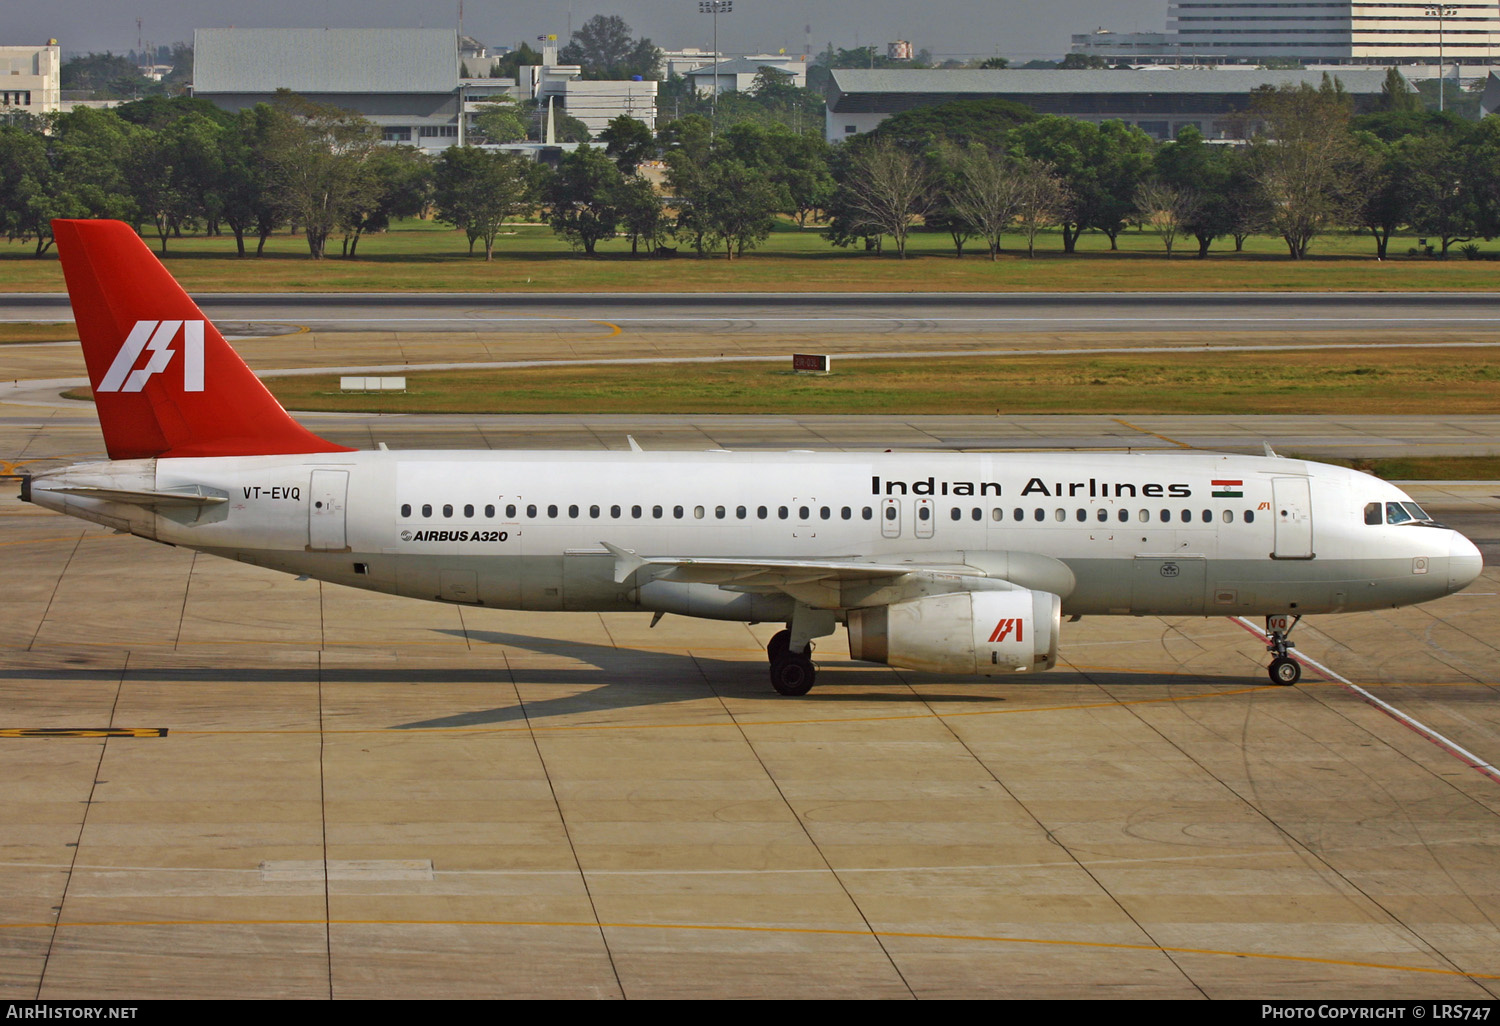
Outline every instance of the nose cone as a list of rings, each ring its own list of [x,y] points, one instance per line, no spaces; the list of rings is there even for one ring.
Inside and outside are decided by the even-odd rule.
[[[1461,591],[1479,577],[1484,567],[1482,556],[1476,546],[1467,538],[1455,530],[1451,535],[1449,562],[1449,576],[1448,589],[1450,593]]]

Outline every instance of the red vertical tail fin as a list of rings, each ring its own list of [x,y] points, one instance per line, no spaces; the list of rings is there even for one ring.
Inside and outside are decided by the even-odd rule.
[[[100,220],[56,220],[53,229],[109,455],[113,459],[200,456],[228,456],[353,451],[321,439],[298,424],[275,399],[132,229],[122,222]]]

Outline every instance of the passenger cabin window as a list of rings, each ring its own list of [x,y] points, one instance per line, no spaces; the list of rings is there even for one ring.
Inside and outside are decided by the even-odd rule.
[[[410,504],[403,504],[400,508],[401,517],[406,518],[410,517],[412,508]]]
[[[516,518],[517,508],[515,504],[507,504],[505,508],[505,516],[507,520],[513,520]]]
[[[453,506],[450,504],[445,504],[442,508],[443,516],[451,518],[453,514]]]

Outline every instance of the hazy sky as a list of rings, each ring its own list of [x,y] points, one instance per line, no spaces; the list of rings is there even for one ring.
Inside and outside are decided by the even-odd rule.
[[[905,38],[940,55],[1058,56],[1066,51],[1070,35],[1103,26],[1118,31],[1162,31],[1169,0],[1051,0],[1046,4],[1009,0],[734,0],[734,12],[719,16],[719,46],[724,52],[802,52],[808,27],[814,53],[830,41],[844,48]],[[146,44],[191,40],[193,29],[205,27],[456,27],[459,0],[56,0],[7,0],[0,16],[0,44],[36,44],[55,36],[65,51],[128,51],[136,46],[138,16]],[[550,32],[563,37],[595,14],[617,14],[662,48],[710,47],[713,18],[699,13],[697,0],[555,0],[541,5],[533,0],[464,0],[464,31],[489,45],[517,43]]]

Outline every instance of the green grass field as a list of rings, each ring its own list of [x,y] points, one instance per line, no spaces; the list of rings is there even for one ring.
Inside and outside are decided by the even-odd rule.
[[[720,254],[700,258],[684,245],[673,258],[632,257],[624,239],[602,244],[595,260],[574,253],[545,226],[521,225],[499,239],[494,262],[468,255],[464,234],[433,222],[413,220],[360,240],[357,259],[340,258],[338,239],[331,240],[327,260],[312,261],[300,236],[279,235],[270,240],[264,257],[236,258],[232,236],[170,239],[165,265],[190,291],[783,291],[945,291],[1490,290],[1500,287],[1500,263],[1485,260],[1413,258],[1406,255],[1416,238],[1393,239],[1390,260],[1378,262],[1368,235],[1341,233],[1317,239],[1308,260],[1292,262],[1279,238],[1250,238],[1243,254],[1234,254],[1232,240],[1220,240],[1207,260],[1195,259],[1195,246],[1180,243],[1170,262],[1155,235],[1131,231],[1120,237],[1120,252],[1110,252],[1104,235],[1085,234],[1074,256],[1063,256],[1058,234],[1043,236],[1036,259],[1025,258],[1019,237],[1007,238],[1008,251],[993,263],[974,245],[958,260],[947,233],[915,233],[906,259],[830,246],[820,233],[783,222],[762,247],[731,263]],[[36,260],[30,244],[0,242],[0,291],[61,291],[64,285],[54,251]],[[1482,248],[1500,258],[1500,241]]]
[[[303,410],[447,413],[546,413],[587,411],[601,413],[853,414],[1162,413],[1364,413],[1419,414],[1438,409],[1451,414],[1500,412],[1500,350],[1426,348],[1419,350],[1328,350],[1269,354],[1185,353],[1177,356],[1019,357],[933,360],[841,360],[831,376],[794,375],[781,364],[758,363],[694,365],[567,367],[409,374],[407,394],[341,395],[336,377],[269,378],[268,384],[286,407]]]

